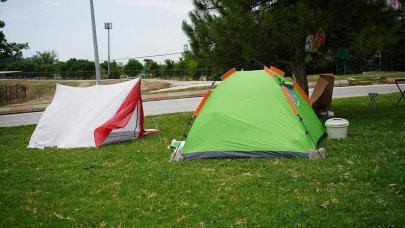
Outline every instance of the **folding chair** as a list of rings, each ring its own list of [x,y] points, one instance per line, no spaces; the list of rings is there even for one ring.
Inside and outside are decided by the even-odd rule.
[[[398,101],[394,107],[397,107],[402,99],[403,98],[405,98],[405,89],[403,92],[401,89],[400,84],[404,84],[405,82],[405,78],[403,79],[397,79],[395,80],[395,84],[396,84],[400,92],[400,97]]]

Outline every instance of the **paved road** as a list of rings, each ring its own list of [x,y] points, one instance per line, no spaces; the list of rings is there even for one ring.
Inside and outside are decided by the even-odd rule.
[[[193,111],[195,110],[202,99],[202,97],[198,97],[194,98],[179,99],[167,100],[149,102],[145,102],[143,103],[144,109],[144,114],[147,115],[153,115],[169,113],[171,113]],[[1,125],[1,120],[0,123]]]
[[[386,85],[379,85],[359,86],[339,87],[335,87],[333,93],[333,98],[355,97],[362,96],[368,96],[368,93],[378,93],[382,94],[387,93],[399,92],[399,91],[395,84],[388,84]],[[312,92],[311,90],[310,93]]]
[[[200,102],[202,98],[195,98],[179,99],[158,101],[148,102],[144,102],[144,109],[145,115],[154,115],[168,113],[184,112],[189,111],[194,111]],[[367,96],[369,92],[376,92],[381,94],[386,93],[398,92],[396,85],[388,84],[390,85],[380,85],[362,86],[340,87],[334,87],[333,98],[353,97],[360,96]],[[4,115],[0,116],[0,127],[7,127],[24,125],[37,124],[43,112],[37,112],[35,113],[29,113],[8,115]],[[310,94],[313,92],[310,90]]]
[[[8,115],[0,115],[0,127],[10,127],[15,126],[26,125],[37,124],[43,112],[35,112],[31,113],[14,114]]]

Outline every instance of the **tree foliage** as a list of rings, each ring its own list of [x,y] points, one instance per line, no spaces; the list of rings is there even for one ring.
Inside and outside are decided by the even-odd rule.
[[[132,77],[134,76],[138,76],[141,72],[143,69],[143,65],[138,60],[134,59],[130,59],[124,67],[124,73]]]
[[[111,72],[110,79],[119,78],[122,72],[122,70],[120,66],[118,66],[118,64],[114,59],[111,63],[110,61],[110,68]],[[108,74],[108,62],[106,61],[102,61],[104,62],[100,64],[100,67],[103,72],[104,75]]]
[[[144,69],[147,70],[149,76],[160,76],[160,72],[159,71],[160,67],[158,63],[155,61],[151,59],[144,59]]]
[[[39,66],[35,63],[33,62],[29,59],[22,59],[24,60],[17,61],[7,64],[6,68],[5,68],[6,70],[15,71],[32,72],[36,72],[40,71]]]
[[[94,71],[94,62],[93,62],[86,60],[78,59],[74,58],[70,58],[70,59],[66,61],[65,66],[65,70],[68,71]]]
[[[31,58],[33,62],[40,65],[45,64],[53,64],[57,62],[58,60],[58,55],[55,50],[48,50],[50,51],[45,50],[47,51],[37,51]]]
[[[17,61],[22,59],[23,55],[22,50],[26,49],[30,48],[29,47],[28,43],[22,43],[8,42],[3,31],[0,31],[0,69],[4,69],[6,65],[6,64]],[[0,29],[4,28],[5,26],[5,22],[0,20]]]
[[[220,71],[224,71],[250,59],[255,59],[267,65],[276,65],[293,74],[300,85],[307,91],[306,68],[307,64],[315,66],[324,64],[328,61],[333,64],[333,55],[338,47],[347,47],[354,56],[353,61],[359,61],[363,63],[373,53],[377,50],[390,51],[398,41],[398,32],[400,28],[400,21],[394,9],[386,5],[386,1],[354,0],[338,0],[332,1],[314,0],[194,0],[194,9],[189,13],[190,23],[184,21],[182,27],[189,40],[191,51],[197,61]],[[308,35],[316,33],[320,29],[326,32],[327,43],[316,53],[305,53],[305,42]]]
[[[72,58],[71,58],[65,62],[59,62],[59,71],[63,78],[74,78],[78,77],[83,79],[87,79],[92,77],[95,75],[94,68],[94,62],[87,60]]]

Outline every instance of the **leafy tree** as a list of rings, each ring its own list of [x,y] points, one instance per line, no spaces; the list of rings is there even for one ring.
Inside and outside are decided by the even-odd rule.
[[[164,61],[166,68],[166,69],[171,70],[174,68],[175,63],[176,62],[170,59],[165,59]]]
[[[160,67],[158,63],[155,61],[151,59],[144,59],[144,68],[148,71],[150,76],[160,76],[160,72],[159,71]]]
[[[187,64],[183,57],[182,57],[175,63],[174,68],[174,76],[175,76],[181,79],[181,78],[186,76],[186,70]]]
[[[55,63],[54,66],[55,70],[58,72],[66,71],[66,62],[60,61],[59,61]]]
[[[166,59],[165,58],[164,63],[162,66],[163,71],[162,74],[167,76],[167,77],[171,78],[174,74],[175,61],[174,61],[170,59]]]
[[[55,50],[52,50],[48,51],[41,51],[43,52],[38,51],[31,57],[32,61],[40,65],[45,64],[51,64],[51,65],[57,62],[58,60],[58,56]]]
[[[193,55],[191,51],[189,50],[187,46],[186,46],[184,51],[182,52],[181,61],[184,61],[185,63],[186,68],[188,72],[188,76],[189,76],[194,80],[198,80],[203,76],[208,78],[209,76],[205,70],[204,72],[204,65],[202,64],[198,61],[196,59]],[[215,78],[217,77],[212,77]]]
[[[31,59],[23,59],[18,61],[17,61],[7,64],[6,69],[6,70],[15,71],[32,72],[36,72],[40,71],[39,66],[33,62],[32,63]]]
[[[164,62],[164,64],[160,64],[159,67],[160,75],[166,77],[166,78],[170,78],[174,76],[174,67],[176,63],[176,62],[170,59],[165,59]]]
[[[110,67],[111,73],[110,78],[119,78],[121,74],[122,70],[120,66],[119,67],[117,63],[114,59],[111,63],[110,61]],[[100,65],[101,68],[107,75],[108,71],[108,63],[109,62],[105,61],[101,64]]]
[[[405,0],[399,0],[399,8],[388,7],[392,14],[393,12],[395,18],[395,22],[391,24],[388,28],[383,29],[388,32],[386,34],[384,37],[380,37],[381,43],[380,41],[380,45],[384,47],[379,49],[382,55],[382,58],[386,60],[386,70],[390,70],[403,71],[405,70]],[[392,27],[395,26],[398,28],[398,32],[395,34],[392,33]],[[384,19],[389,21],[390,17],[385,15]],[[393,48],[386,48],[393,44]],[[380,23],[379,25],[384,24],[381,26],[387,26],[386,24]],[[374,55],[375,52],[371,54]]]
[[[70,58],[70,59],[66,61],[66,70],[69,71],[94,71],[94,62],[87,60],[72,58]]]
[[[26,49],[30,48],[29,47],[28,43],[20,43],[10,42],[12,43],[7,42],[7,40],[3,31],[0,31],[0,69],[4,69],[6,65],[6,64],[19,60],[21,60],[23,56],[22,51],[22,50]],[[0,20],[0,29],[4,28],[6,26],[5,25],[4,21]],[[1,2],[5,2],[5,0],[1,0]]]
[[[307,61],[312,60],[312,64],[322,63],[340,46],[349,48],[356,58],[362,60],[378,49],[390,50],[398,40],[398,34],[399,27],[393,10],[388,8],[385,1],[353,0],[338,0],[334,1],[312,0],[194,0],[194,10],[189,13],[191,23],[183,22],[182,29],[188,37],[192,53],[198,62],[214,68],[219,71],[224,71],[250,59],[256,59],[267,65],[275,65],[293,74],[298,83],[308,92],[306,73]],[[316,33],[321,27],[327,35],[327,43],[315,54],[305,53],[305,42],[308,35]],[[384,39],[386,33],[390,35],[390,39]]]
[[[138,60],[134,59],[130,59],[124,67],[125,74],[128,74],[130,76],[138,76],[141,72],[143,69],[143,65]]]
[[[62,77],[65,78],[77,78],[87,79],[91,78],[95,75],[94,68],[94,62],[87,60],[72,58],[65,62],[64,68],[66,71],[62,73]]]
[[[172,73],[173,76],[176,76],[181,78],[186,77],[187,81],[188,79],[199,80],[201,77],[210,78],[209,72],[203,64],[197,60],[191,51],[189,50],[187,44],[184,51],[183,51],[181,56],[178,61],[174,63]],[[216,78],[215,76],[211,78]]]

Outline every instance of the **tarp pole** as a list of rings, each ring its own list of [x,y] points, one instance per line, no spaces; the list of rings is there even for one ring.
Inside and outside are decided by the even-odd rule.
[[[93,4],[93,0],[90,0],[91,17],[92,23],[93,42],[94,48],[95,62],[96,80],[96,85],[99,85],[101,76],[100,71],[99,57],[98,50],[97,39],[95,23],[94,9]]]

